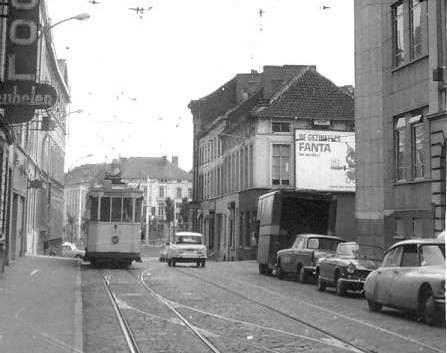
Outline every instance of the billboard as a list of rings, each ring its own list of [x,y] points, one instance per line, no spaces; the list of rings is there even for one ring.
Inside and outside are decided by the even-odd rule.
[[[335,131],[323,130],[305,130],[295,129],[295,167],[296,189],[303,189],[325,191],[355,191],[355,136],[354,132]]]

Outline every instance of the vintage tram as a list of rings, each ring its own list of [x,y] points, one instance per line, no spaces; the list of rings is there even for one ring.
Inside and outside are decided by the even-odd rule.
[[[86,253],[85,258],[94,266],[106,266],[110,265],[117,266],[126,267],[130,266],[133,261],[141,262],[140,250],[141,238],[141,215],[143,195],[141,191],[130,187],[119,178],[109,178],[105,177],[101,185],[96,185],[90,188],[87,194],[87,210],[89,218],[88,223]]]

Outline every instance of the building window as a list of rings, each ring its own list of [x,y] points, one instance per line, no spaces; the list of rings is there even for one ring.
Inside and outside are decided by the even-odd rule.
[[[424,157],[424,128],[422,123],[418,123],[411,126],[412,136],[412,154],[413,176],[415,178],[424,178],[424,162],[425,158]]]
[[[151,207],[151,215],[154,216],[156,215],[156,207]]]
[[[290,149],[290,145],[278,144],[273,145],[272,162],[272,185],[289,185],[289,179]]]
[[[272,122],[272,131],[275,132],[290,132],[290,123],[284,122]]]
[[[402,117],[397,119],[395,124],[394,133],[394,148],[395,156],[396,180],[405,180],[405,136],[406,118]]]
[[[394,234],[394,238],[399,239],[404,239],[406,238],[405,219],[401,218],[396,218],[395,221],[395,227]]]
[[[177,188],[176,192],[176,196],[177,198],[181,198],[182,196],[182,190],[181,188]]]
[[[188,188],[188,197],[191,198],[192,198],[192,188]]]
[[[165,212],[165,207],[164,202],[159,202],[158,205],[158,216],[164,216]]]
[[[423,40],[424,40],[423,33],[423,28],[424,20],[423,16],[427,15],[423,10],[423,1],[419,0],[410,0],[410,53],[411,59],[415,59],[423,55],[425,50]]]
[[[424,237],[423,226],[423,219],[421,218],[413,218],[412,221],[412,237],[416,238],[420,238]]]
[[[165,196],[165,188],[164,186],[160,186],[159,189],[159,196],[160,198],[164,198]]]
[[[393,63],[395,67],[399,66],[403,63],[405,59],[404,36],[404,18],[403,13],[404,15],[403,3],[402,2],[395,4],[392,8],[392,15],[393,37]]]

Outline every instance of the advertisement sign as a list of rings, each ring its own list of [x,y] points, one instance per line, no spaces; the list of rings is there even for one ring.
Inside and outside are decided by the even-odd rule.
[[[295,147],[296,158],[295,162],[296,176],[296,188],[323,191],[355,191],[355,136],[354,132],[347,132],[323,130],[303,130],[295,129]]]
[[[47,109],[56,103],[57,97],[56,91],[49,85],[36,82],[39,32],[38,33],[39,19],[39,6],[40,0],[9,0],[8,5],[6,49],[5,82],[0,85],[0,106],[5,109],[5,117],[11,123],[20,123],[28,121],[33,118],[35,109]]]

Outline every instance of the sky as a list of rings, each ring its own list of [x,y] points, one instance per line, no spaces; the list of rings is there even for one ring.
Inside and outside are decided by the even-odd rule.
[[[54,27],[52,31],[57,56],[67,60],[71,93],[70,111],[83,110],[67,116],[69,129],[66,144],[66,170],[80,164],[110,162],[113,158],[144,156],[179,156],[180,167],[188,171],[192,169],[192,116],[187,106],[190,101],[207,95],[238,73],[249,72],[253,69],[261,71],[263,65],[316,65],[318,71],[338,85],[354,84],[354,19],[353,0],[108,0],[100,0],[96,5],[87,0],[46,0],[51,23],[82,13],[89,13],[90,19],[83,21],[70,20]],[[141,16],[128,8],[133,7],[153,7]],[[323,5],[331,8],[322,9]]]

